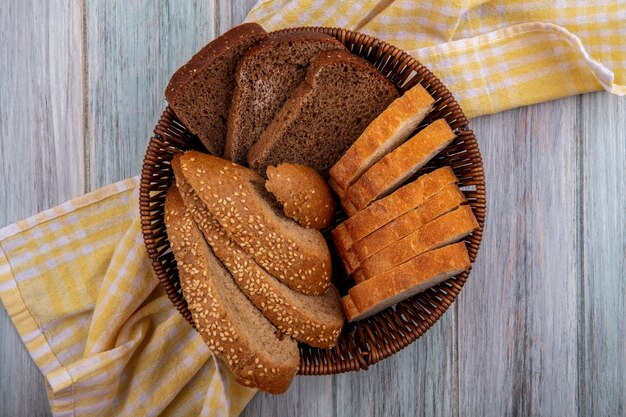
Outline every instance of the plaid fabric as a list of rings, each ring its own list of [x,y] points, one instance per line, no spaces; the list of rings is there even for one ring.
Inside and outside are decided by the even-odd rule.
[[[297,26],[334,26],[357,30],[384,40],[410,53],[435,73],[456,97],[468,117],[494,113],[512,108],[602,89],[618,95],[626,95],[626,1],[603,0],[591,2],[582,0],[563,0],[555,2],[501,0],[491,1],[421,1],[399,0],[340,2],[332,0],[259,1],[248,16],[247,21],[257,21],[269,30]]]
[[[172,306],[153,277],[141,237],[136,197],[136,177],[104,188],[0,230],[0,296],[30,354],[46,378],[53,414],[60,416],[116,415],[236,416],[256,391],[239,386]],[[626,60],[626,2],[589,2],[565,0],[554,2],[399,1],[262,0],[253,9],[246,20],[259,22],[269,30],[292,26],[339,26],[366,32],[409,51],[442,78],[470,117],[603,88],[615,94],[625,94]]]

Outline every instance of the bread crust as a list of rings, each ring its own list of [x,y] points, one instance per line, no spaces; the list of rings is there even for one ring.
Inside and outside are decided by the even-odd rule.
[[[465,243],[460,242],[428,252],[416,257],[405,263],[374,278],[358,284],[349,290],[350,300],[345,300],[344,305],[348,304],[347,312],[349,320],[360,319],[367,317],[413,295],[471,268],[471,264]],[[355,307],[350,306],[350,301]]]
[[[229,306],[234,300],[226,300],[212,281],[208,262],[215,262],[214,268],[222,267],[203,241],[201,233],[192,219],[191,214],[187,211],[174,185],[167,193],[165,207],[165,221],[168,237],[177,262],[182,290],[199,332],[211,350],[226,363],[239,383],[273,393],[281,393],[287,390],[299,367],[299,351],[296,343],[290,339],[285,339],[276,343],[285,345],[290,355],[280,361],[267,357],[258,341],[251,339],[246,330],[241,328],[241,318],[236,316]],[[267,321],[267,328],[274,328]],[[229,274],[224,269],[223,274]]]
[[[259,192],[258,188],[263,188],[263,178],[251,170],[220,158],[194,151],[190,151],[182,155],[176,155],[171,162],[179,187],[190,186],[203,202],[208,210],[233,240],[249,254],[268,272],[296,291],[312,295],[324,294],[330,286],[331,272],[331,262],[329,250],[323,237],[318,230],[301,228],[293,221],[280,217]]]
[[[365,172],[361,176],[355,183],[348,188],[343,200],[348,201],[358,210],[362,210],[374,200],[392,191],[399,185],[420,169],[454,140],[456,136],[450,127],[444,119],[438,119],[426,127],[410,139],[386,155]]]
[[[302,165],[283,163],[275,167],[271,166],[267,168],[266,175],[268,179],[265,183],[265,187],[282,204],[285,215],[295,220],[302,226],[321,230],[328,227],[333,223],[335,212],[335,202],[331,191],[324,179],[313,169]]]
[[[341,198],[349,186],[357,180],[359,176],[385,154],[378,154],[383,150],[390,151],[406,139],[432,108],[434,99],[421,85],[417,84],[397,99],[370,124],[361,135],[330,170],[330,185]]]

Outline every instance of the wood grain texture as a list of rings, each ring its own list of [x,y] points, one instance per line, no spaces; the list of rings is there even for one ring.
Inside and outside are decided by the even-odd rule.
[[[580,289],[582,294],[579,311],[580,357],[579,366],[580,380],[580,416],[626,416],[626,215],[626,103],[624,98],[610,97],[605,94],[597,93],[581,97],[581,106],[579,110],[581,122],[579,134],[582,150],[581,218],[583,229],[580,236],[582,249],[580,253],[583,274]]]
[[[165,107],[164,90],[172,73],[215,36],[216,6],[213,0],[191,1],[144,0],[140,1],[113,0],[109,1],[86,1],[87,45],[87,110],[89,150],[89,188],[94,189],[115,181],[139,174],[147,142],[157,121]]]
[[[80,1],[56,1],[4,0],[0,5],[0,227],[60,203],[84,192],[83,71],[82,48],[82,9]],[[43,378],[24,347],[4,308],[0,308],[0,416],[44,416],[50,414]]]
[[[486,232],[478,261],[468,284],[458,299],[460,415],[520,416],[531,415],[560,416],[577,414],[576,361],[577,256],[576,161],[576,97],[555,102],[524,108],[474,120],[472,124],[478,138],[485,161],[488,203]]]
[[[457,416],[620,416],[626,414],[626,329],[624,324],[626,289],[626,103],[622,99],[599,93],[534,106],[472,120],[485,160],[488,191],[487,225],[479,259],[458,301],[424,337],[394,356],[363,372],[323,377],[298,377],[288,392],[282,396],[256,395],[242,416]],[[85,11],[81,1],[10,0],[1,2],[0,89],[0,227],[89,190],[138,173],[148,137],[165,104],[162,92],[171,74],[209,40],[242,20],[255,1],[232,2],[224,0],[158,1],[85,0]],[[50,414],[41,375],[33,365],[5,311],[0,308],[0,416],[44,416]]]

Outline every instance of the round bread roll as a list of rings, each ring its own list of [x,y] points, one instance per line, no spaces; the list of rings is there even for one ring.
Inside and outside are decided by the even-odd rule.
[[[275,167],[271,166],[267,168],[266,173],[268,179],[265,184],[266,189],[282,204],[285,215],[293,219],[302,226],[320,230],[330,226],[334,220],[335,204],[331,191],[324,179],[313,169],[303,165],[283,163]]]

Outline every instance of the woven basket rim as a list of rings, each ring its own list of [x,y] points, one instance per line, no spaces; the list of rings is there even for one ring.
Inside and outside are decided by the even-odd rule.
[[[283,33],[303,31],[315,31],[333,36],[345,45],[349,51],[369,61],[402,92],[420,82],[436,100],[434,109],[428,117],[436,118],[444,117],[457,133],[457,139],[424,169],[427,170],[449,164],[458,176],[464,193],[481,227],[466,240],[471,261],[475,261],[481,243],[485,217],[486,202],[484,173],[481,154],[475,137],[462,110],[452,95],[436,76],[409,54],[385,42],[371,36],[341,28],[311,27],[299,27],[279,30],[271,33]],[[334,374],[364,369],[396,353],[419,338],[438,320],[454,301],[469,276],[469,270],[368,318],[355,323],[347,323],[336,346],[327,350],[315,348],[299,343],[301,360],[298,373],[304,375]],[[178,311],[193,326],[193,319],[181,292],[174,260],[169,248],[163,220],[163,199],[172,177],[169,161],[173,155],[186,149],[197,148],[199,143],[186,129],[168,105],[156,126],[144,158],[140,184],[139,200],[142,231],[146,248],[159,282]]]

